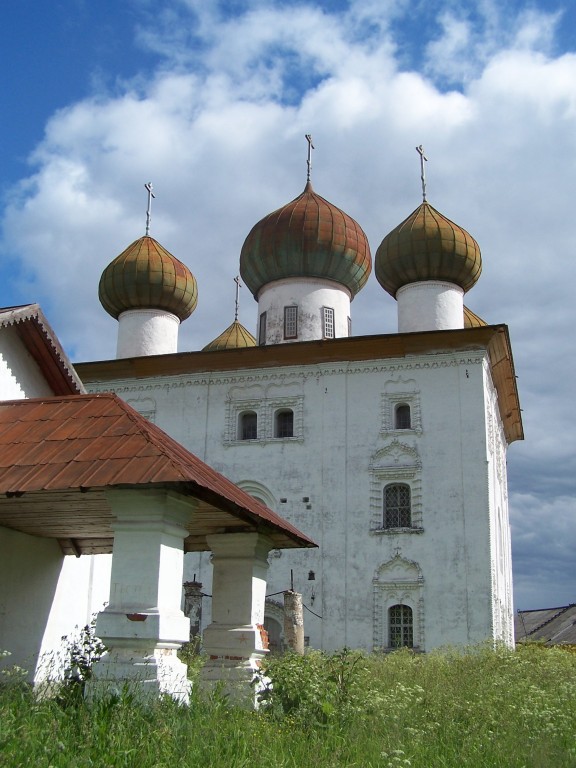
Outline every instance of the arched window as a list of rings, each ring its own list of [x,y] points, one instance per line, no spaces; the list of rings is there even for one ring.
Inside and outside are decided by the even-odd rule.
[[[412,610],[409,606],[401,604],[397,604],[390,607],[388,611],[389,643],[389,648],[398,648],[405,647],[412,648],[414,645],[413,630],[413,617]]]
[[[383,528],[407,528],[411,527],[411,496],[410,487],[405,484],[389,484],[384,488],[383,513]]]
[[[275,417],[275,437],[279,438],[294,437],[294,415],[292,409],[283,409],[276,412]]]
[[[411,429],[411,415],[410,406],[406,404],[400,404],[396,406],[395,413],[395,429]]]
[[[248,440],[257,439],[257,414],[253,411],[246,411],[240,414],[239,425],[239,440]]]

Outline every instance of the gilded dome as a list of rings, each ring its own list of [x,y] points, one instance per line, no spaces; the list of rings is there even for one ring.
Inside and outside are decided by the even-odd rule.
[[[256,346],[256,340],[250,332],[236,320],[232,324],[215,339],[203,348],[203,351],[209,351],[244,348]]]
[[[385,237],[377,250],[375,260],[375,274],[382,287],[394,297],[401,286],[418,281],[439,280],[457,284],[466,292],[475,284],[479,277],[482,269],[480,249],[474,238],[465,230],[441,214],[428,203],[424,201],[417,209]]]
[[[466,306],[463,307],[464,319],[464,328],[480,327],[488,325],[484,320],[473,312]]]
[[[271,213],[256,224],[249,233],[243,245],[240,260],[240,274],[255,298],[262,287],[273,281],[285,278],[314,277],[328,279],[343,285],[351,292],[352,297],[363,287],[371,271],[371,256],[367,237],[357,222],[341,210],[315,193],[309,181],[302,194],[286,205]]]
[[[101,276],[99,286],[99,297],[102,305],[109,314],[116,318],[124,311],[134,309],[160,309],[173,313],[182,321],[191,315],[196,307],[198,298],[196,281],[189,269],[152,238],[146,235],[135,241],[129,246],[105,268]]]

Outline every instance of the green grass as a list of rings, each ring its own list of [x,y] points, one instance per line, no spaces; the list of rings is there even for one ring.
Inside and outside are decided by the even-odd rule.
[[[26,686],[17,683],[0,685],[0,765],[9,767],[118,766],[145,768],[272,766],[276,768],[333,768],[338,765],[365,768],[576,768],[576,655],[562,650],[527,647],[514,652],[481,648],[462,653],[450,650],[420,656],[401,651],[386,657],[347,652],[330,655],[312,653],[304,657],[287,656],[268,663],[275,688],[259,713],[233,707],[222,697],[203,698],[194,692],[189,709],[167,700],[151,706],[138,705],[129,694],[90,706],[74,693],[60,700],[38,700]]]

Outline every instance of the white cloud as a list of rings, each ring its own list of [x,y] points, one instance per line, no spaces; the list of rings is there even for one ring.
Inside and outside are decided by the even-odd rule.
[[[217,4],[189,1],[197,15],[187,15],[186,3],[167,4],[156,26],[140,30],[140,44],[170,53],[153,77],[124,84],[122,92],[89,98],[55,114],[47,125],[45,138],[33,155],[33,174],[12,191],[5,212],[3,250],[23,262],[32,300],[39,300],[74,359],[106,358],[114,355],[116,325],[99,307],[96,284],[105,265],[144,231],[146,200],[143,184],[152,180],[156,192],[151,233],[191,268],[199,281],[199,307],[181,329],[181,349],[198,349],[220,333],[233,319],[235,277],[242,240],[256,221],[303,190],[306,168],[305,132],[314,135],[313,182],[318,192],[357,218],[367,233],[374,253],[383,236],[420,202],[420,181],[415,146],[423,142],[428,156],[429,201],[476,236],[483,250],[484,274],[466,303],[488,321],[510,324],[528,442],[510,449],[511,486],[515,511],[520,492],[533,499],[545,484],[550,504],[542,514],[553,517],[560,533],[573,514],[574,475],[568,458],[576,452],[572,387],[576,366],[571,351],[576,317],[573,295],[573,185],[576,150],[576,54],[551,54],[556,17],[532,14],[517,17],[508,34],[500,34],[501,13],[493,2],[479,5],[481,20],[444,14],[442,38],[428,41],[429,66],[425,73],[403,68],[390,30],[408,4],[353,3],[349,12],[333,13],[310,4],[279,8],[270,3],[250,3],[248,13],[235,18],[218,11]],[[352,305],[355,334],[395,331],[395,303],[372,279]],[[530,579],[529,552],[537,552],[537,537],[522,539],[522,517],[514,523],[521,543],[518,580]],[[254,331],[256,305],[243,288],[241,320]],[[447,76],[458,82],[460,90],[445,89]],[[543,583],[551,594],[554,575],[551,571]],[[530,525],[537,531],[538,515],[531,511]]]

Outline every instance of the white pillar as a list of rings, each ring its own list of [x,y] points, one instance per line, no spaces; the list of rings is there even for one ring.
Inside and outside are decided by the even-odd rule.
[[[184,526],[190,517],[192,509],[191,501],[162,490],[127,490],[113,490],[107,493],[115,519],[110,596],[108,606],[98,614],[96,632],[108,649],[107,654],[95,665],[87,694],[91,696],[121,689],[126,682],[137,696],[157,696],[163,692],[183,701],[187,701],[189,692],[186,666],[177,658],[177,650],[189,637],[189,621],[180,609],[183,568],[183,541],[189,533]]]
[[[464,327],[463,302],[464,291],[457,284],[439,281],[423,281],[408,284],[402,287],[397,291],[396,296],[398,311],[398,333],[437,330],[460,329]]]
[[[177,316],[167,311],[155,309],[136,309],[122,312],[118,318],[117,359],[131,357],[177,353],[178,347],[178,333],[180,321]]]
[[[201,673],[201,680],[204,687],[212,688],[216,683],[223,683],[226,692],[239,701],[254,700],[254,691],[250,685],[262,659],[267,652],[267,634],[264,629],[264,610],[268,564],[267,555],[274,545],[269,538],[257,533],[232,533],[207,536],[208,544],[212,551],[213,574],[212,591],[212,622],[203,633],[203,649],[209,658]]]

